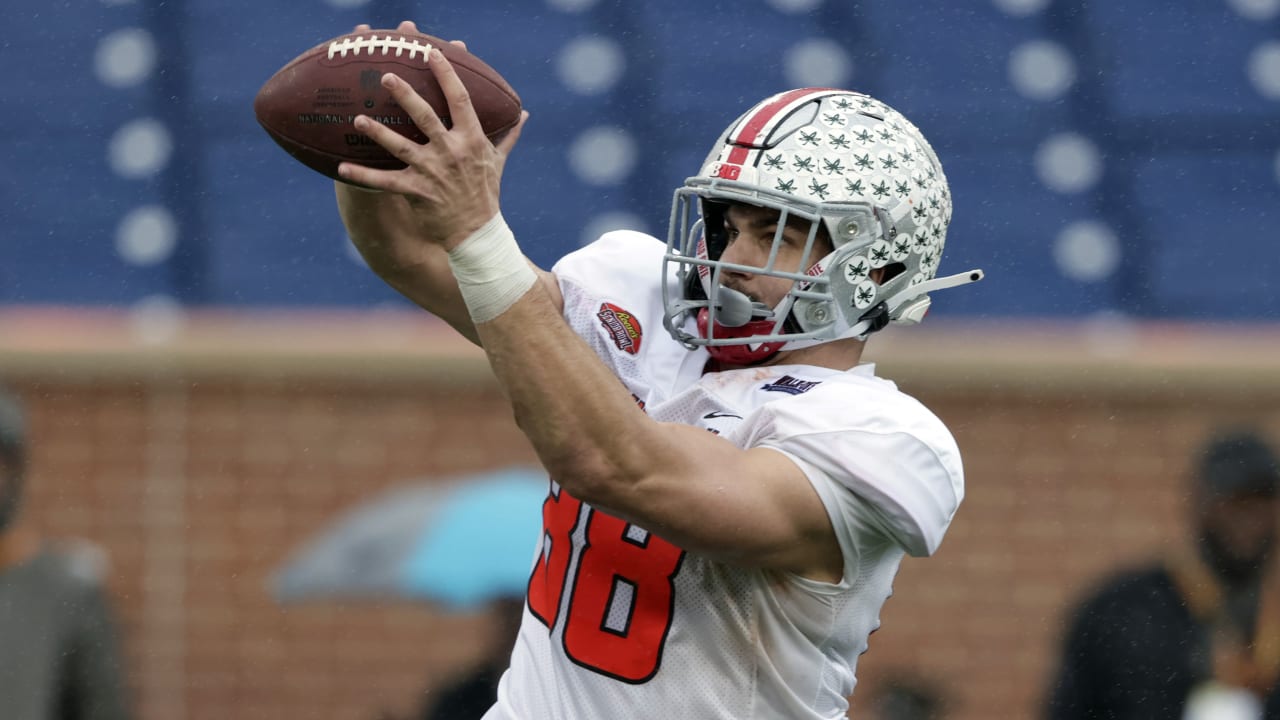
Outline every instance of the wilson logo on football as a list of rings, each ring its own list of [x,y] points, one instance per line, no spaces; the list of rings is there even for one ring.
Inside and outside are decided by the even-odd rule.
[[[642,331],[639,321],[629,312],[611,303],[602,303],[597,316],[619,350],[635,356],[640,351],[642,336]]]

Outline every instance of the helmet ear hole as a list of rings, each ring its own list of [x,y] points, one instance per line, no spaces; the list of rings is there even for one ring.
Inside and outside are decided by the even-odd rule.
[[[906,271],[906,264],[899,262],[894,262],[883,267],[872,271],[872,279],[882,286]],[[878,277],[875,275],[879,273]]]

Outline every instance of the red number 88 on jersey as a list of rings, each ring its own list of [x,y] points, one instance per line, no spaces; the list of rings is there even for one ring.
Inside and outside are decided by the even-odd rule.
[[[532,573],[528,589],[529,610],[552,631],[564,606],[565,615],[562,634],[565,653],[575,663],[596,672],[629,683],[645,683],[657,672],[674,611],[674,581],[684,556],[683,550],[629,523],[586,506],[555,485],[543,506],[544,535],[542,553]],[[575,559],[575,534],[585,539]]]

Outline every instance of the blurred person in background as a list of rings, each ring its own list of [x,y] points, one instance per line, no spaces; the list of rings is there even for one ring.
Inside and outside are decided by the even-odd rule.
[[[933,291],[979,280],[980,270],[936,279],[952,201],[940,163],[920,131],[894,109],[860,93],[805,87],[765,98],[727,127],[701,168],[677,193],[668,243],[637,232],[613,232],[560,260],[550,273],[530,266],[499,211],[501,171],[521,126],[495,146],[484,136],[470,99],[449,62],[435,50],[428,61],[448,100],[449,125],[406,83],[389,73],[381,80],[430,140],[420,145],[362,115],[354,126],[410,166],[398,172],[342,164],[341,177],[376,193],[338,182],[336,199],[349,234],[369,266],[394,288],[483,347],[523,431],[554,481],[543,507],[544,541],[529,584],[528,601],[512,659],[486,720],[641,718],[839,718],[846,713],[858,663],[904,555],[931,556],[941,541],[965,493],[959,448],[940,419],[861,360],[866,337],[893,321],[910,325],[923,319]]]
[[[868,720],[942,720],[947,714],[947,703],[941,688],[928,680],[911,673],[901,672],[890,676],[878,683],[872,695]]]
[[[494,636],[489,640],[486,653],[476,666],[460,679],[429,694],[421,720],[480,720],[496,701],[499,682],[510,663],[512,651],[519,630],[524,608],[524,597],[510,597],[494,601],[492,609],[497,623]]]
[[[1232,428],[1211,438],[1197,456],[1190,495],[1192,536],[1188,546],[1151,566],[1119,574],[1082,602],[1074,616],[1063,645],[1060,669],[1050,690],[1047,716],[1050,720],[1166,718],[1193,720],[1280,720],[1280,578],[1275,551],[1280,508],[1280,465],[1272,448],[1256,431]]]
[[[27,452],[24,417],[17,399],[0,387],[0,718],[7,720],[123,720],[128,718],[114,622],[103,595],[93,559],[75,550],[57,550],[46,545],[35,532],[17,523],[25,477]]]

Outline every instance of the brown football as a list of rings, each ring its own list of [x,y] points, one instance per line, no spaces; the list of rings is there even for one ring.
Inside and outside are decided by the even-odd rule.
[[[405,111],[379,82],[384,73],[393,72],[406,81],[433,107],[447,126],[451,124],[447,102],[427,62],[429,49],[438,48],[451,63],[468,91],[482,127],[489,139],[496,141],[517,124],[521,113],[521,99],[500,74],[465,49],[429,35],[388,30],[375,30],[338,36],[301,54],[269,78],[255,97],[254,109],[258,121],[271,137],[293,157],[312,169],[336,180],[338,163],[348,161],[379,169],[402,169],[405,165],[352,126],[355,117],[362,113],[419,143],[427,140]]]

